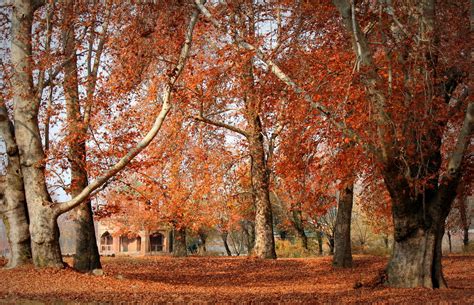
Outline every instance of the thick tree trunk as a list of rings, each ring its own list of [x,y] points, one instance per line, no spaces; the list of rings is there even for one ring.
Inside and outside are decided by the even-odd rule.
[[[351,218],[353,202],[353,185],[350,185],[343,190],[339,197],[334,239],[335,241],[333,264],[336,267],[348,268],[352,266],[351,241]]]
[[[186,235],[186,229],[184,228],[178,228],[180,229],[175,229],[173,236],[174,236],[173,251],[173,256],[176,257],[185,257],[187,256]]]
[[[80,108],[78,84],[76,48],[75,44],[73,19],[74,13],[74,3],[71,1],[67,1],[64,7],[64,14],[65,28],[63,32],[63,47],[66,58],[70,58],[64,66],[64,80],[63,85],[66,103],[66,110],[68,121],[68,134],[69,152],[68,159],[71,166],[71,180],[70,193],[72,197],[77,196],[88,184],[88,175],[86,169],[86,147],[87,127],[84,123],[81,115]],[[75,254],[74,256],[73,267],[79,271],[86,272],[101,268],[100,257],[96,240],[92,209],[90,200],[86,200],[77,207],[71,213],[73,223]]]
[[[91,208],[90,201],[86,201],[72,211],[74,225],[75,251],[73,263],[73,267],[77,270],[84,272],[88,272],[93,270],[102,268],[96,239],[95,230],[93,219],[93,213]]]
[[[251,158],[251,180],[256,210],[255,223],[255,238],[254,255],[260,258],[275,259],[276,255],[274,237],[272,208],[270,198],[269,171],[265,154],[265,150],[262,125],[259,113],[261,112],[261,103],[260,98],[255,89],[255,80],[253,70],[253,58],[248,58],[245,63],[242,77],[243,81],[243,89],[247,91],[244,96],[245,104],[245,110],[244,115],[248,124],[247,133],[247,138],[249,146],[249,154]],[[244,19],[239,19],[240,25],[243,31],[252,38],[256,37],[255,26],[256,23],[253,2],[249,2],[245,8],[246,13],[248,17],[248,25]]]
[[[38,115],[39,103],[33,88],[32,65],[31,57],[32,53],[31,35],[33,15],[35,9],[30,1],[24,0],[18,0],[14,2],[12,18],[12,33],[11,58],[14,71],[12,82],[14,109],[14,117],[15,135],[19,151],[21,169],[23,177],[27,204],[30,217],[30,225],[31,245],[34,264],[39,267],[63,267],[59,244],[59,232],[57,224],[57,216],[50,207],[51,200],[47,190],[44,172],[45,165],[40,133],[38,126]]]
[[[445,230],[445,221],[450,209],[455,193],[451,192],[445,192],[450,196],[440,196],[440,191],[430,190],[425,196],[432,199],[424,203],[421,199],[414,201],[402,201],[395,199],[392,207],[394,223],[394,242],[392,255],[387,268],[388,284],[393,287],[415,287],[442,288],[447,286],[443,275],[441,262],[442,254],[442,241]]]
[[[441,245],[442,235],[440,231],[436,232],[430,230],[426,231],[420,228],[409,237],[399,240],[395,240],[393,252],[388,267],[388,283],[394,287],[403,287],[407,288],[414,287],[420,287],[437,288],[446,287],[446,283],[442,273],[441,262]]]
[[[18,152],[18,150],[13,133],[13,126],[8,117],[7,109],[4,103],[0,99],[0,135],[4,140],[6,151],[8,158],[8,164],[6,170],[6,174],[3,178],[1,184],[1,191],[0,214],[6,228],[6,233],[10,248],[10,254],[6,268],[13,268],[31,262],[31,251],[29,227],[26,202]]]
[[[30,235],[28,229],[28,222],[26,216],[26,207],[17,206],[16,208],[10,209],[5,212],[1,215],[4,224],[6,228],[6,233],[8,241],[10,247],[10,251],[6,268],[14,268],[31,262],[31,258]]]
[[[227,232],[223,232],[221,235],[221,237],[223,241],[227,256],[232,256],[232,253],[229,247],[227,239],[228,238],[228,234]]]
[[[251,170],[252,184],[254,193],[256,210],[255,223],[255,233],[256,237],[254,251],[254,255],[260,258],[268,258],[272,259],[276,258],[276,254],[273,231],[273,222],[272,209],[269,194],[269,179],[266,166],[262,132],[260,118],[256,115],[252,124],[254,128],[252,134],[249,138],[249,147],[251,159]]]

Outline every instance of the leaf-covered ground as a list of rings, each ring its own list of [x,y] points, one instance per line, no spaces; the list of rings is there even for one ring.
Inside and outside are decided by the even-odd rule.
[[[356,256],[354,268],[346,270],[336,270],[332,268],[330,257],[297,259],[281,259],[270,261],[245,258],[207,258],[195,257],[180,259],[165,257],[127,258],[104,258],[103,262],[105,273],[104,277],[78,273],[69,268],[63,270],[23,268],[19,270],[0,270],[0,304],[13,304],[35,300],[49,302],[60,301],[85,302],[184,303],[339,303],[405,302],[411,304],[430,303],[443,303],[474,304],[474,255],[453,255],[444,259],[444,270],[450,288],[441,290],[417,289],[364,288],[354,289],[354,284],[361,281],[366,282],[374,278],[386,265],[386,258],[366,256]]]

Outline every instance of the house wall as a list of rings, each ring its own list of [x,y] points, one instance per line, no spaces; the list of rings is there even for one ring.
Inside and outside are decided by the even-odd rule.
[[[128,251],[123,253],[123,246],[121,243],[121,236],[114,234],[116,231],[113,227],[106,225],[98,221],[96,225],[97,233],[97,239],[100,255],[146,255],[165,254],[170,252],[169,234],[169,230],[160,230],[149,232],[144,230],[137,233],[141,240],[141,246],[139,247],[136,239],[128,244]],[[150,252],[149,249],[150,241],[149,237],[151,233],[155,233],[156,232],[163,234],[163,251],[159,252]],[[103,247],[101,245],[101,237],[107,232],[112,235],[113,241],[113,245],[111,251],[103,251]]]

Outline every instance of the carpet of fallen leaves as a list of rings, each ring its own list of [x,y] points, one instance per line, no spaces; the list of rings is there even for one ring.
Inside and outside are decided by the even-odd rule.
[[[59,304],[72,304],[85,302],[142,303],[284,303],[373,303],[401,302],[411,304],[432,303],[474,304],[474,255],[452,255],[445,258],[443,262],[445,274],[450,288],[441,290],[419,289],[363,288],[353,289],[356,282],[370,282],[385,266],[388,258],[367,256],[354,256],[354,268],[345,270],[333,269],[330,257],[295,259],[261,260],[249,258],[201,257],[177,258],[165,257],[119,258],[103,258],[104,276],[98,276],[78,273],[70,268],[61,270],[53,269],[36,269],[29,267],[13,270],[0,269],[0,304],[37,303],[32,301]]]

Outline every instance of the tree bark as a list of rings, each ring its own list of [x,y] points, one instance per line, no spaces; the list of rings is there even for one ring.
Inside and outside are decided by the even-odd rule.
[[[462,196],[462,197],[459,202],[459,209],[461,222],[463,233],[463,247],[467,247],[469,243],[469,232],[470,222],[468,221],[467,204],[467,200],[466,196]]]
[[[442,254],[441,249],[444,226],[438,224],[438,228],[423,229],[422,227],[416,228],[407,236],[402,237],[396,233],[393,252],[387,270],[388,280],[389,286],[406,288],[415,287],[442,288],[447,286],[442,272],[441,259]],[[400,220],[398,221],[409,221],[409,219]]]
[[[447,287],[443,274],[441,262],[442,254],[442,239],[445,232],[445,222],[456,194],[457,182],[455,176],[454,179],[443,179],[439,186],[432,189],[427,189],[422,195],[413,200],[404,193],[399,191],[404,189],[402,184],[387,184],[390,193],[393,201],[392,210],[394,225],[394,242],[393,251],[387,269],[388,284],[392,287],[416,287],[439,288]]]
[[[318,251],[319,255],[322,255],[323,253],[323,244],[322,233],[321,231],[317,231],[316,233],[317,235],[318,247]]]
[[[79,195],[81,191],[87,187],[88,183],[88,175],[86,169],[86,149],[87,127],[84,123],[81,115],[78,85],[77,64],[77,59],[75,42],[74,15],[74,5],[73,1],[67,0],[64,6],[64,18],[65,28],[63,32],[63,45],[65,57],[69,59],[64,66],[64,79],[63,86],[65,95],[67,119],[68,119],[68,142],[69,146],[68,159],[71,166],[71,185],[69,191],[72,197]],[[73,265],[74,268],[82,272],[87,272],[101,268],[100,257],[98,249],[94,226],[92,209],[90,200],[86,200],[73,210],[71,211],[73,222],[73,234],[75,250]]]
[[[262,125],[260,116],[261,106],[261,102],[259,97],[255,90],[255,82],[253,68],[253,61],[250,57],[245,63],[243,68],[242,83],[243,89],[246,90],[244,95],[245,107],[244,115],[248,124],[247,133],[247,138],[249,146],[249,154],[251,158],[251,180],[256,211],[255,220],[255,240],[254,255],[259,258],[272,259],[276,258],[275,244],[274,240],[272,208],[270,198],[269,170],[266,159]],[[245,23],[242,26],[250,37],[255,36],[253,3],[250,3],[246,13],[250,17],[248,28]]]
[[[50,207],[51,199],[46,187],[44,172],[44,155],[38,123],[39,102],[35,95],[35,91],[33,87],[32,66],[32,38],[31,34],[33,17],[35,9],[32,2],[25,0],[15,0],[12,16],[12,33],[11,58],[14,71],[12,82],[14,109],[14,116],[15,136],[19,151],[21,170],[23,176],[26,199],[30,218],[30,228],[32,255],[34,264],[39,267],[63,267],[62,259],[59,244],[59,230],[57,224],[57,216]]]
[[[448,229],[447,233],[448,241],[449,248],[449,252],[452,253],[452,242],[451,237],[451,233]]]
[[[469,228],[467,227],[468,228],[463,228],[463,246],[466,247],[469,245]]]
[[[221,237],[223,241],[227,256],[232,256],[232,253],[229,247],[227,239],[228,238],[228,234],[227,232],[223,232],[221,235]]]
[[[187,256],[186,235],[186,228],[182,227],[184,228],[175,229],[173,234],[174,238],[173,249],[173,256],[176,257],[185,257]]]
[[[302,214],[301,210],[293,210],[292,212],[293,220],[292,222],[295,229],[297,233],[301,240],[302,246],[305,250],[308,250],[308,239],[304,230],[304,227],[302,221]]]
[[[3,100],[0,100],[0,135],[3,139],[5,144],[8,164],[6,168],[6,175],[2,176],[0,196],[2,197],[0,203],[0,214],[6,228],[6,233],[10,248],[10,254],[6,268],[14,268],[31,262],[31,253],[29,225],[23,182],[20,166],[18,151],[13,132],[13,126],[8,116],[8,112]]]
[[[201,243],[199,247],[200,249],[200,251],[203,255],[206,251],[207,253],[206,245],[207,237],[208,237],[207,233],[203,230],[199,230],[198,233]]]
[[[333,237],[329,236],[328,239],[328,244],[331,256],[332,255],[334,254],[335,242]]]
[[[250,256],[255,246],[255,238],[256,240],[255,234],[256,234],[255,230],[255,226],[253,222],[245,220],[246,221],[241,222],[242,233],[243,241],[244,244],[247,249],[247,254]]]
[[[256,237],[255,241],[254,254],[260,258],[268,258],[272,259],[276,258],[276,254],[273,231],[273,222],[272,209],[269,194],[269,182],[267,170],[265,164],[265,156],[264,152],[262,130],[259,117],[258,116],[254,118],[254,122],[255,131],[249,139],[249,147],[252,165],[251,164],[252,182],[254,192],[256,209],[255,224],[255,231]]]
[[[335,233],[334,239],[335,243],[333,262],[334,267],[348,268],[352,266],[351,241],[351,218],[353,202],[353,186],[352,184],[343,190],[338,199],[338,207],[336,220]]]

